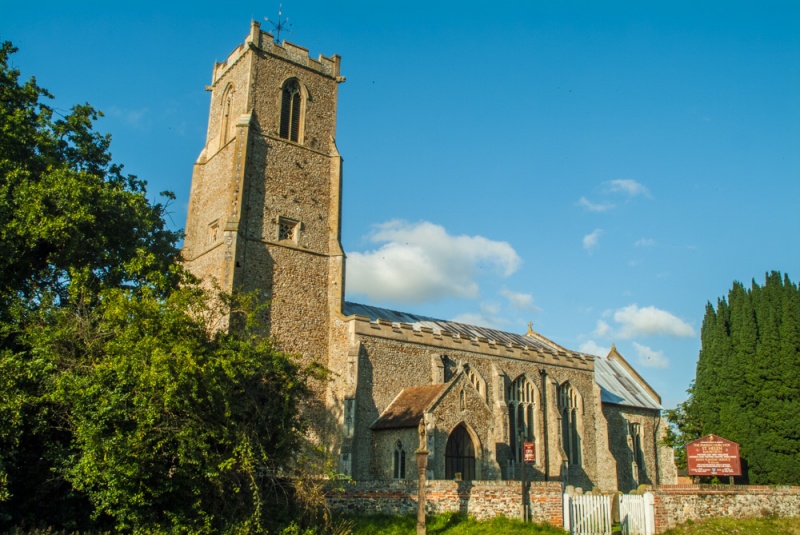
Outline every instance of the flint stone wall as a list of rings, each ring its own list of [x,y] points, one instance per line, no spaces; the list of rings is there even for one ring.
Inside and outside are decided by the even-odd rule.
[[[521,498],[520,481],[466,481],[434,480],[426,482],[426,513],[431,514],[455,512],[471,516],[483,520],[502,515],[508,518],[521,518]],[[416,481],[364,481],[345,485],[344,489],[329,492],[327,498],[332,510],[345,513],[362,514],[414,514],[417,509],[418,486]],[[530,488],[531,519],[535,522],[547,522],[558,527],[563,527],[563,510],[561,484],[557,482],[532,482]]]
[[[656,533],[661,533],[689,520],[695,521],[719,517],[800,517],[800,487],[791,486],[699,485],[662,485],[647,489],[654,494]]]

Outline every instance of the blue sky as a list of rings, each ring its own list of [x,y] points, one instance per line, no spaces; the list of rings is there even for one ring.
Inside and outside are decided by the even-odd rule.
[[[539,333],[570,349],[602,354],[614,343],[671,407],[682,400],[694,375],[705,304],[726,294],[734,280],[761,282],[766,271],[778,270],[800,279],[800,2],[432,2],[428,3],[284,1],[292,33],[283,37],[317,54],[340,54],[347,82],[340,86],[337,144],[345,160],[342,242],[348,255],[348,298],[355,301],[524,333],[530,320]],[[97,129],[111,134],[114,159],[148,182],[152,196],[167,188],[178,195],[171,215],[176,229],[184,226],[193,163],[204,144],[212,67],[244,40],[251,19],[275,18],[279,2],[12,2],[0,0],[0,37],[20,47],[13,63],[56,95],[56,108],[87,102],[106,112]]]

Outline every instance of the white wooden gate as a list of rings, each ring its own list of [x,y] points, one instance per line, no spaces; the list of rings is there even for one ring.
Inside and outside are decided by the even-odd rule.
[[[654,498],[652,493],[648,492],[643,495],[619,495],[619,510],[621,531],[622,535],[654,535]]]
[[[612,531],[611,508],[611,496],[595,495],[583,495],[571,496],[564,493],[564,514],[565,528],[573,535],[610,535]]]

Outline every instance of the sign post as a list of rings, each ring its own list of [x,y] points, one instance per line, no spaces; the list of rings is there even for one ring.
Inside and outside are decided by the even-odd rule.
[[[739,451],[739,444],[712,434],[688,443],[686,447],[688,473],[692,476],[715,476],[719,477],[726,476],[741,476],[741,467]]]
[[[528,503],[529,496],[526,475],[526,464],[535,462],[535,446],[534,442],[524,440],[526,433],[526,425],[522,424],[519,435],[519,441],[522,451],[521,476],[522,512],[522,518],[523,522],[528,522],[530,518]]]

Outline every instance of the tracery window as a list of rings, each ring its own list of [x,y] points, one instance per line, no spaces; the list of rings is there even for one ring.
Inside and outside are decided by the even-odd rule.
[[[568,382],[559,387],[558,396],[558,405],[561,416],[562,434],[562,440],[563,448],[571,465],[582,465],[581,444],[581,437],[579,427],[579,419],[580,399],[578,395]]]
[[[393,479],[405,479],[406,475],[406,453],[400,440],[398,440],[395,445],[393,465]]]
[[[278,221],[278,241],[287,240],[297,242],[297,230],[299,225],[298,221],[282,217],[280,217]]]
[[[287,139],[296,142],[300,142],[302,121],[302,96],[300,84],[297,79],[290,79],[284,85],[282,89],[281,99],[280,122],[280,127],[279,134],[281,138]]]
[[[508,388],[506,397],[509,416],[509,434],[512,458],[518,462],[522,462],[522,453],[519,441],[520,430],[523,430],[522,441],[533,441],[535,428],[535,388],[524,375],[517,378]]]

